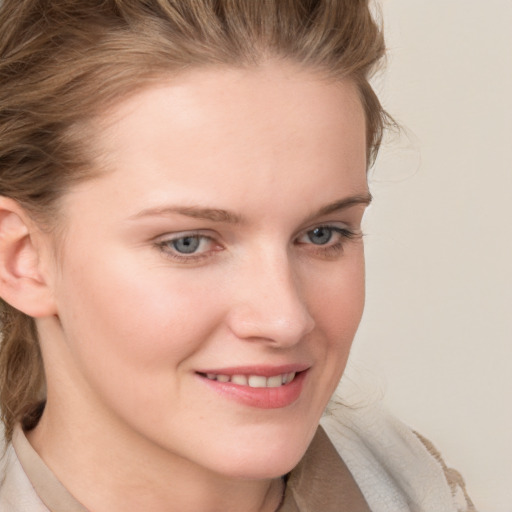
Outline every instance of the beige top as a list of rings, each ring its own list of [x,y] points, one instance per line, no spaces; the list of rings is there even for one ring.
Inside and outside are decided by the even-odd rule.
[[[353,477],[322,428],[320,426],[314,439],[298,466],[289,474],[284,499],[278,512],[338,512],[345,510],[352,512],[371,512]],[[87,512],[86,508],[69,493],[31,446],[20,427],[14,431],[13,439],[4,456],[4,478],[0,485],[0,511],[7,512]]]

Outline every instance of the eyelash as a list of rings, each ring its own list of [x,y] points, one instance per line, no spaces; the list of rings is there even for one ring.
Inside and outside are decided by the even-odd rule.
[[[362,234],[344,227],[345,228],[329,225],[320,225],[306,231],[299,237],[297,239],[307,236],[317,230],[327,230],[331,231],[331,238],[338,235],[338,239],[335,243],[331,243],[331,239],[325,244],[306,243],[303,245],[311,245],[311,250],[313,250],[315,254],[326,259],[334,259],[342,254],[345,247],[346,242],[361,237]],[[300,242],[295,242],[296,244],[300,244]]]
[[[207,241],[211,243],[215,243],[215,239],[209,236],[195,232],[181,234],[180,235],[162,240],[156,242],[156,245],[161,252],[168,258],[178,262],[191,263],[197,262],[211,257],[213,250],[209,250],[201,253],[191,253],[188,255],[179,252],[173,247],[173,243],[187,238],[194,239],[192,238],[198,239],[202,242]]]
[[[310,245],[316,255],[329,259],[334,258],[342,253],[347,241],[362,237],[362,233],[357,232],[349,229],[330,225],[319,225],[302,233],[294,241],[295,245]],[[155,242],[156,247],[168,258],[178,262],[189,263],[196,263],[211,257],[213,253],[223,249],[212,249],[199,253],[189,253],[189,255],[178,252],[172,244],[187,238],[194,239],[199,239],[200,243],[206,241],[210,243],[215,243],[215,238],[197,232],[183,233],[174,237],[161,240]],[[301,238],[305,237],[317,230],[330,230],[332,237],[339,235],[338,242],[331,243],[331,239],[325,244],[317,244],[297,241]]]

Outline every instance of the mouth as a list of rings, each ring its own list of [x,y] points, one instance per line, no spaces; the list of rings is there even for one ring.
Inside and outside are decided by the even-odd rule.
[[[305,379],[310,370],[309,366],[291,365],[286,365],[278,368],[254,367],[236,368],[217,370],[196,371],[196,374],[206,386],[225,398],[247,406],[263,409],[272,409],[283,408],[291,405],[298,400],[301,395]]]
[[[199,373],[199,375],[213,381],[224,383],[231,383],[235,385],[253,388],[278,388],[291,383],[296,377],[298,372],[289,372],[267,377],[263,375],[251,374],[233,374],[233,375],[209,373]]]

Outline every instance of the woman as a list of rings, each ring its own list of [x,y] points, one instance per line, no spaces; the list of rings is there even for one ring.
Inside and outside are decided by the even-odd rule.
[[[343,412],[337,451],[318,422],[343,372],[364,305],[364,267],[361,218],[371,198],[365,176],[388,120],[367,80],[384,53],[383,37],[371,17],[366,1],[126,0],[71,2],[64,0],[6,0],[1,10],[1,90],[0,274],[3,309],[3,338],[0,361],[2,410],[7,442],[0,499],[2,510],[147,511],[471,510],[462,485],[429,451],[429,445],[383,413]]]

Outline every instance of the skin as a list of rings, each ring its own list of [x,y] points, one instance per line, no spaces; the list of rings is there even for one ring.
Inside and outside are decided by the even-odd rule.
[[[39,425],[29,435],[30,442],[73,495],[92,511],[274,511],[282,493],[281,476],[296,466],[313,436],[320,417],[343,372],[364,304],[364,258],[360,227],[367,196],[364,114],[353,83],[330,83],[316,73],[287,63],[270,61],[254,69],[200,69],[170,79],[128,98],[93,122],[97,135],[93,145],[101,175],[76,186],[63,197],[61,212],[65,233],[56,252],[54,238],[41,232],[35,238],[42,258],[39,262],[52,307],[37,319],[48,382],[48,404]],[[199,369],[252,365],[304,364],[308,367],[299,399],[285,407],[266,409],[248,406],[214,391],[196,373]],[[171,240],[190,233],[203,237],[195,255],[178,254]],[[233,218],[203,218],[168,209],[196,207],[230,211]],[[319,245],[311,230],[326,225],[333,238]],[[326,206],[348,198],[357,198],[350,206],[320,215]]]

